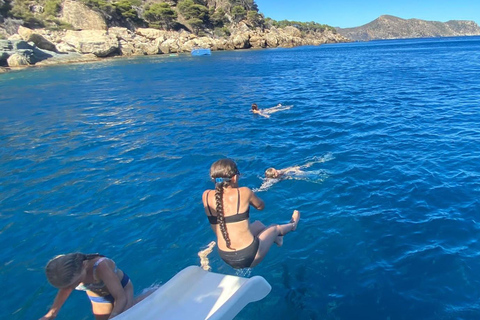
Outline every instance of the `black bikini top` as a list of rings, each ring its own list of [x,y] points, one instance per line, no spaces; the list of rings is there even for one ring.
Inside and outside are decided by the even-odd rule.
[[[248,209],[243,213],[239,213],[240,199],[240,195],[238,187],[237,190],[238,195],[237,206],[237,214],[230,216],[224,217],[225,223],[231,223],[243,221],[249,219],[249,206]],[[207,191],[206,199],[208,210],[210,214],[210,215],[207,216],[210,224],[218,224],[218,221],[217,216],[214,216],[211,211],[210,207],[208,204],[208,195],[210,191],[208,193]]]

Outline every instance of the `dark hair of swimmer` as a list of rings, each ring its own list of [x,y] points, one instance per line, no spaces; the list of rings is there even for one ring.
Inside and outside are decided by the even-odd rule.
[[[233,160],[229,159],[220,159],[212,164],[210,170],[210,174],[211,178],[215,181],[215,196],[217,217],[222,234],[228,248],[231,249],[231,242],[228,233],[226,225],[224,216],[223,201],[223,194],[224,188],[231,185],[231,180],[234,176],[239,174],[239,172],[236,164]],[[220,177],[222,179],[215,180]]]
[[[57,288],[65,288],[69,286],[76,276],[80,275],[82,271],[84,261],[93,259],[98,257],[102,255],[96,254],[84,254],[79,252],[67,254],[59,255],[50,260],[47,264],[45,270],[47,279],[51,285]]]
[[[258,105],[255,103],[254,102],[251,106],[251,107],[253,111],[257,111],[258,109]]]

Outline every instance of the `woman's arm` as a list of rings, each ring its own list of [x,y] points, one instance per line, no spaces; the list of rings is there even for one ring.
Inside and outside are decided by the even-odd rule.
[[[203,194],[202,195],[202,200],[204,207],[204,208],[207,213],[208,208],[207,203],[208,198],[207,200],[207,194],[208,194],[210,190],[205,190]]]
[[[257,196],[256,195],[253,191],[248,188],[246,188],[250,194],[249,197],[250,203],[255,209],[259,210],[263,210],[265,206],[265,205],[262,199]]]
[[[278,171],[280,175],[284,175],[291,172],[292,173],[296,173],[300,172],[302,167],[300,166],[291,166],[293,167],[289,167],[282,169],[278,170]]]
[[[40,319],[41,320],[55,319],[60,309],[63,305],[73,290],[74,289],[68,288],[64,288],[66,289],[59,289],[59,290],[54,300],[53,304],[47,314]]]
[[[260,115],[266,118],[269,118],[270,116],[266,114],[265,114],[260,110],[250,110],[254,113]]]
[[[108,290],[114,299],[114,303],[112,311],[108,320],[123,312],[127,305],[127,297],[124,289],[117,275],[114,271],[115,267],[115,263],[109,259],[105,260],[98,264],[96,271],[97,278],[104,282]]]

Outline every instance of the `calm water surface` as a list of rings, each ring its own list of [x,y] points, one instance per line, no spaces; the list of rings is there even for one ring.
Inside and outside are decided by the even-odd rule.
[[[235,319],[409,319],[480,319],[480,311],[480,75],[480,37],[369,42],[255,51],[214,52],[211,57],[146,57],[37,69],[0,75],[0,250],[1,319],[39,319],[47,310],[57,292],[47,283],[42,267],[56,254],[77,251],[102,253],[110,257],[132,278],[137,292],[165,282],[184,267],[200,264],[196,253],[214,239],[201,205],[201,191],[212,186],[207,173],[212,161],[229,156],[238,162],[243,185],[258,189],[265,168],[300,165],[316,157],[326,160],[311,167],[318,178],[284,180],[257,194],[267,203],[264,212],[252,211],[250,216],[267,224],[288,221],[294,208],[303,212],[298,231],[288,235],[282,248],[274,247],[264,261],[250,273],[265,277],[273,289],[266,299],[246,307]],[[56,319],[92,319],[87,296],[75,291]],[[281,103],[294,106],[267,119],[248,112],[252,101],[264,108]],[[214,272],[236,274],[214,252],[210,258]]]

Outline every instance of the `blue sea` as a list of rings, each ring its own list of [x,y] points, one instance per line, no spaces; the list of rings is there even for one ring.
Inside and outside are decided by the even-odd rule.
[[[297,230],[285,237],[283,248],[274,246],[261,264],[243,275],[264,277],[273,287],[266,299],[247,305],[235,320],[314,319],[342,320],[361,319],[480,319],[480,37],[453,38],[378,41],[275,49],[215,52],[210,56],[194,57],[187,55],[111,59],[96,63],[37,68],[0,75],[0,255],[0,319],[38,319],[46,313],[57,291],[47,283],[43,268],[49,259],[58,254],[78,251],[108,255],[132,278],[136,294],[164,283],[187,266],[200,264],[197,253],[215,239],[200,202],[203,190],[214,187],[208,175],[210,165],[219,158],[230,157],[238,163],[242,185],[258,190],[266,167],[284,168],[315,161],[302,179],[284,179],[256,193],[267,203],[264,211],[251,210],[251,218],[267,224],[288,222],[295,208],[303,215]],[[93,319],[87,295],[75,291],[59,313],[58,320]],[[253,101],[262,109],[281,104],[294,106],[265,118],[249,112]],[[235,275],[237,271],[224,264],[215,250],[209,257],[213,272]]]

